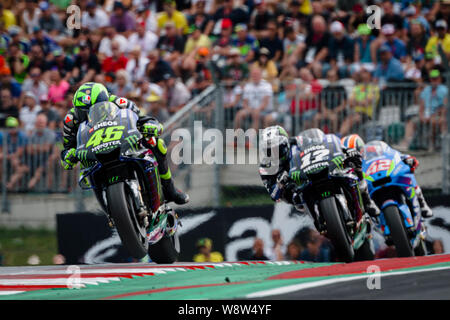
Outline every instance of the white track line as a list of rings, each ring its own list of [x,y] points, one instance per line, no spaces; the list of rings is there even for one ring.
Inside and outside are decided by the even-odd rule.
[[[11,295],[21,293],[25,291],[0,291],[0,295]]]
[[[288,293],[302,290],[312,288],[333,284],[367,278],[376,275],[373,273],[363,274],[365,275],[354,276],[350,276],[343,278],[335,278],[317,281],[313,281],[305,283],[290,285],[278,288],[260,291],[249,294],[244,297],[249,298],[261,298],[269,296],[285,294]],[[430,268],[417,270],[405,271],[397,271],[383,272],[377,275],[381,277],[400,275],[416,273],[431,271],[435,271],[444,270],[450,269],[450,267],[437,267],[435,268]]]

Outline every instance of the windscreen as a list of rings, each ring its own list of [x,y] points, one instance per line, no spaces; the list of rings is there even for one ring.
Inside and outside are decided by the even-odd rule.
[[[120,110],[114,103],[108,102],[103,102],[94,105],[90,108],[88,116],[88,122],[90,127],[92,127],[97,123],[104,121],[111,121],[115,119]]]
[[[387,144],[381,141],[374,141],[365,145],[363,153],[364,160],[369,160],[380,157],[381,156],[386,152],[389,147]]]

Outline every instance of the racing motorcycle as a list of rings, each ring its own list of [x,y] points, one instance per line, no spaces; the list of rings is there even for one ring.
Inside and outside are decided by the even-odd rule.
[[[148,254],[153,262],[160,263],[173,263],[178,257],[180,250],[177,228],[179,224],[177,214],[165,203],[160,180],[157,161],[151,151],[141,145],[142,136],[138,129],[139,124],[138,117],[133,111],[126,109],[119,109],[115,104],[108,102],[102,102],[91,106],[87,121],[80,124],[77,134],[77,147],[76,154],[81,164],[79,184],[82,189],[93,189],[97,199],[108,218],[111,227],[115,227],[125,248],[133,258],[142,259]]]
[[[357,176],[353,173],[353,169],[343,169],[344,157],[338,138],[337,141],[314,142],[310,144],[303,145],[301,149],[296,145],[291,148],[290,178],[297,184],[296,192],[301,198],[300,202],[306,205],[314,221],[315,226],[319,232],[330,239],[336,251],[338,259],[345,262],[374,259],[374,248],[371,234],[372,222],[364,212],[362,201],[359,193]],[[296,206],[301,212],[306,210],[303,204],[300,208]],[[331,141],[330,135],[325,138]],[[353,201],[354,197],[360,201]]]
[[[379,219],[379,227],[385,238],[386,244],[395,246],[398,256],[403,257],[426,254],[425,241],[426,230],[421,214],[420,205],[416,196],[415,191],[417,185],[414,174],[410,172],[410,167],[402,161],[400,153],[381,141],[374,141],[367,144],[364,149],[363,166],[364,177],[367,182],[370,195],[381,211]]]

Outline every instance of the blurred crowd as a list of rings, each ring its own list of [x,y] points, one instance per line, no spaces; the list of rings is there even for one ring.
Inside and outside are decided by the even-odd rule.
[[[220,80],[224,89],[223,102],[228,127],[256,129],[276,123],[291,127],[294,116],[304,127],[320,127],[325,131],[344,135],[354,131],[355,127],[375,118],[376,109],[387,93],[400,90],[391,83],[408,83],[414,99],[407,103],[418,107],[401,116],[404,131],[398,143],[405,148],[409,147],[418,128],[427,125],[432,141],[446,130],[445,111],[449,91],[444,78],[450,56],[450,36],[449,32],[450,0],[366,0],[120,0],[2,0],[0,6],[0,128],[13,128],[13,136],[2,137],[1,141],[17,141],[5,154],[34,154],[27,146],[31,143],[45,143],[36,153],[45,152],[44,161],[58,153],[54,151],[61,139],[60,131],[65,114],[72,106],[73,93],[82,83],[90,81],[102,82],[113,94],[134,100],[140,107],[143,114],[153,115],[163,122],[216,80]],[[8,182],[11,188],[23,173],[40,167],[41,160],[25,166],[13,159],[10,165],[19,174]],[[381,13],[380,26],[365,10],[371,5],[377,5]]]

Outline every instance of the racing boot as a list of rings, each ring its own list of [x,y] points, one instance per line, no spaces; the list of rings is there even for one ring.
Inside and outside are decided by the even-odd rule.
[[[170,179],[166,179],[162,178],[161,181],[163,189],[165,200],[169,202],[173,201],[175,203],[179,205],[185,204],[189,202],[189,195],[185,193],[178,189],[176,189],[171,178]]]
[[[422,192],[421,188],[418,185],[416,189],[416,194],[418,199],[421,210],[421,213],[424,218],[429,218],[433,216],[432,210],[427,204]]]

